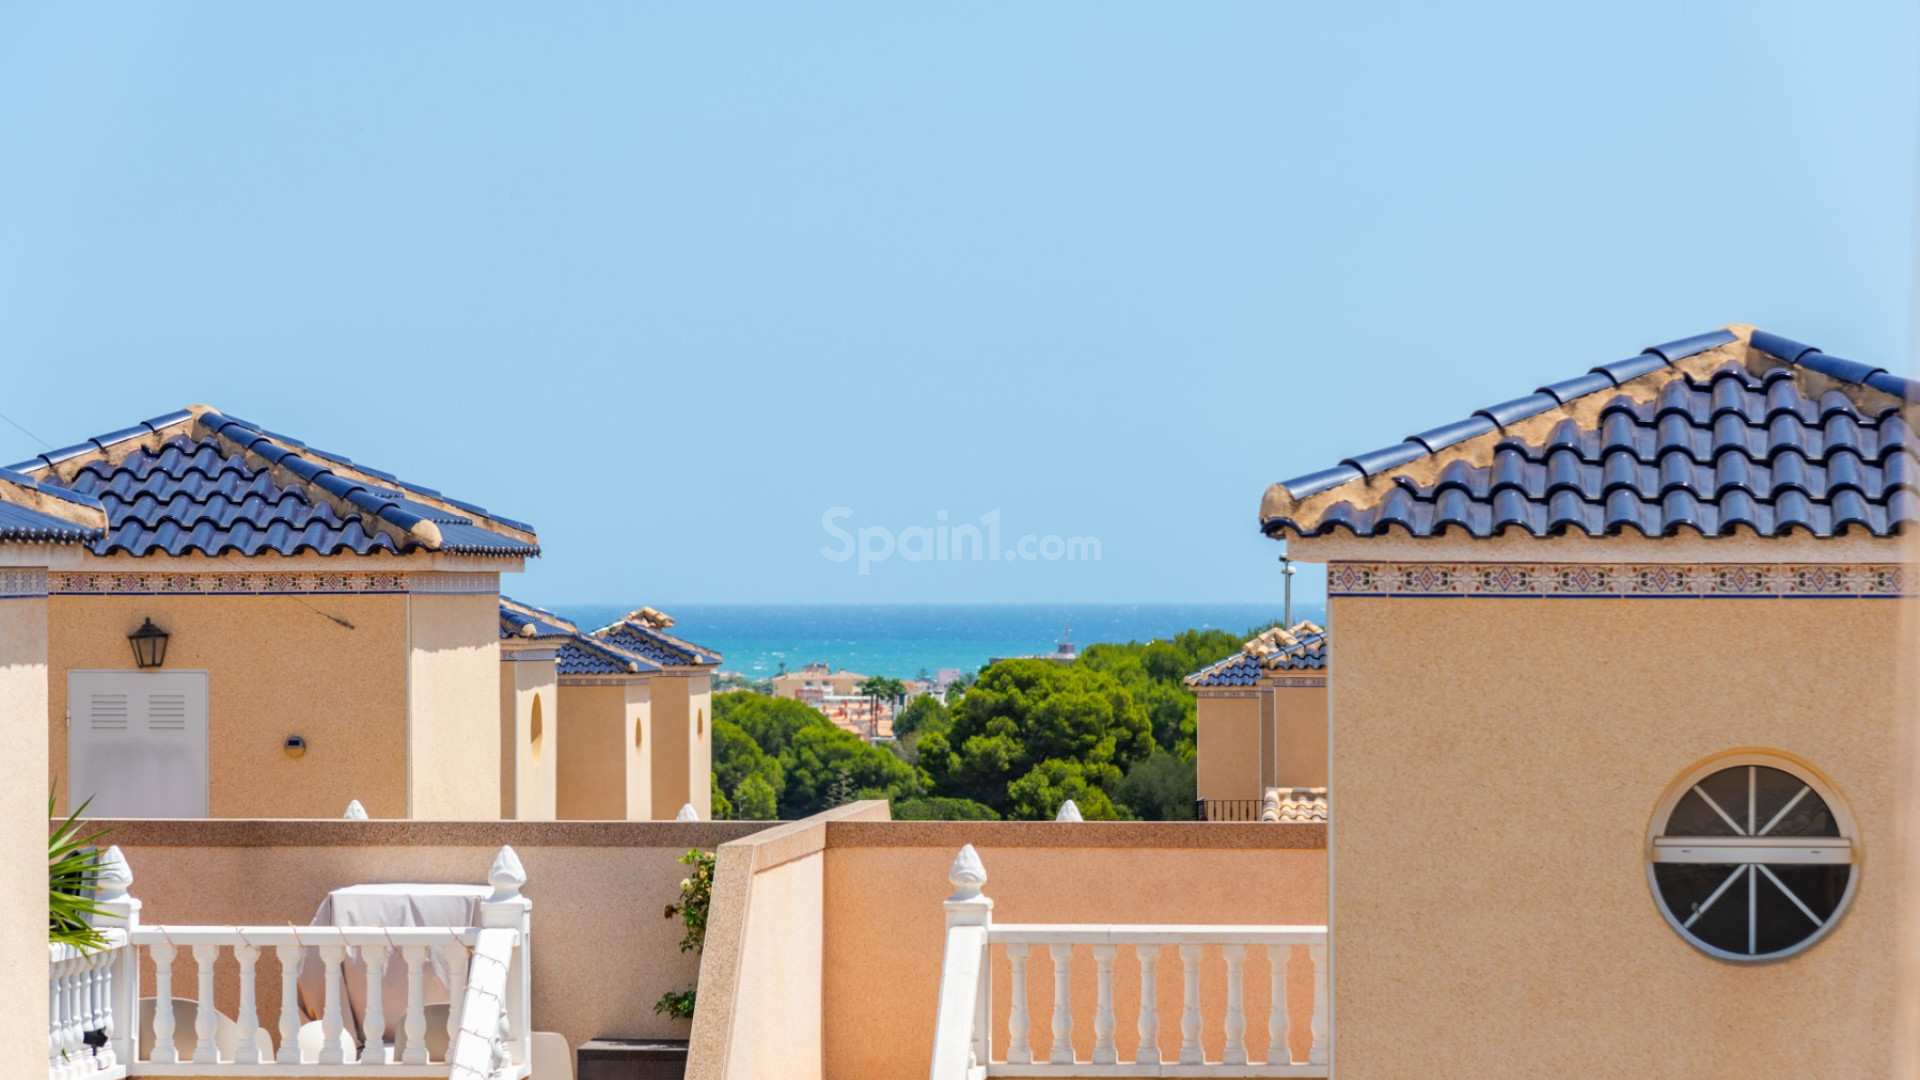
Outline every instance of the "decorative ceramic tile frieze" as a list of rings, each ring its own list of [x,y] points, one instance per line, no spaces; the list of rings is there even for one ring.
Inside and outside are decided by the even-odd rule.
[[[635,673],[624,675],[594,676],[562,675],[557,678],[558,685],[565,686],[626,686],[650,673]]]
[[[1889,598],[1907,596],[1902,564],[1649,564],[1551,563],[1380,563],[1334,562],[1328,567],[1329,596],[1610,598],[1629,597],[1726,598]]]
[[[501,650],[501,661],[506,662],[555,662],[558,657],[558,648],[503,648]]]
[[[410,592],[410,574],[397,572],[293,572],[221,571],[213,572],[83,572],[50,574],[49,592],[55,595],[276,595],[299,594],[394,594]]]
[[[41,569],[0,569],[0,599],[25,598],[42,598],[48,595],[48,573]]]
[[[436,571],[416,571],[407,574],[410,584],[409,591],[418,594],[435,594],[466,595],[499,594],[499,573],[471,573]]]
[[[1267,680],[1269,685],[1277,687],[1325,687],[1327,683],[1326,677],[1277,677]]]

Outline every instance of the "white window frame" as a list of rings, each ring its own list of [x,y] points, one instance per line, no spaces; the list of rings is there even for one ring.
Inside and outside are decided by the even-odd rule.
[[[1741,751],[1712,757],[1696,764],[1669,787],[1657,805],[1648,829],[1645,857],[1647,881],[1654,905],[1675,932],[1692,947],[1719,959],[1745,964],[1774,962],[1791,958],[1818,944],[1844,919],[1858,888],[1862,872],[1861,842],[1856,820],[1832,783],[1815,768],[1797,759],[1766,751]],[[1747,876],[1767,873],[1766,864],[1849,864],[1851,869],[1846,889],[1830,917],[1811,935],[1787,949],[1757,955],[1723,950],[1695,937],[1685,921],[1669,909],[1654,872],[1659,863],[1715,864],[1752,867]],[[1751,823],[1755,836],[1673,838],[1663,832],[1678,802],[1700,782],[1722,771],[1749,766],[1769,767],[1792,775],[1826,803],[1841,835],[1830,838],[1771,838],[1764,835],[1772,823]],[[1775,879],[1774,884],[1797,904],[1799,899]],[[1749,827],[1730,817],[1728,822],[1743,833]],[[1715,807],[1725,817],[1731,811]],[[1722,889],[1734,883],[1731,875]]]

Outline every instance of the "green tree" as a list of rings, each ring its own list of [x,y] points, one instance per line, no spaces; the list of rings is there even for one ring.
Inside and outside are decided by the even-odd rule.
[[[919,760],[934,782],[936,794],[979,801],[1010,817],[1050,817],[1039,811],[1052,792],[1068,782],[1062,770],[1074,771],[1081,789],[1090,783],[1103,791],[1102,797],[1080,807],[1090,819],[1104,806],[1108,817],[1115,813],[1103,790],[1119,780],[1126,766],[1149,755],[1154,743],[1148,715],[1114,676],[1091,668],[1042,660],[1008,660],[989,666],[953,710],[950,731],[926,733],[919,745]],[[1011,786],[1045,763],[1055,763],[1042,776],[1029,782],[1017,798]]]
[[[756,773],[747,776],[736,789],[735,815],[742,820],[770,820],[776,818],[778,811],[777,793],[764,776]]]
[[[1046,820],[1055,817],[1063,803],[1070,798],[1075,802],[1084,820],[1118,820],[1122,815],[1107,792],[1122,780],[1119,768],[1109,763],[1090,764],[1049,758],[1009,785],[1008,792],[1012,818]]]
[[[999,820],[1001,816],[990,807],[971,800],[936,797],[925,797],[897,801],[892,806],[892,817],[897,820]]]
[[[713,698],[714,766],[716,780],[737,804],[736,813],[743,817],[764,807],[764,794],[753,781],[758,778],[773,795],[775,812],[781,819],[803,817],[836,804],[831,799],[906,798],[921,794],[926,786],[922,773],[890,752],[839,728],[818,711],[799,701],[731,692]],[[844,791],[835,791],[836,778],[845,774]]]
[[[1151,756],[1133,764],[1114,791],[1116,801],[1136,818],[1146,820],[1190,820],[1194,817],[1197,794],[1197,778],[1193,761],[1176,756],[1157,746]]]
[[[899,713],[894,722],[893,729],[896,739],[923,730],[947,730],[951,725],[951,716],[947,707],[930,694],[922,694],[914,699]]]

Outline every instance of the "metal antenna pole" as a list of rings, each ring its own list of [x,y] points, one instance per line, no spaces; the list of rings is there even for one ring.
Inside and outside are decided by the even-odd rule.
[[[1278,558],[1282,565],[1284,590],[1283,624],[1290,629],[1294,625],[1291,616],[1291,583],[1296,570],[1289,556],[1283,554]]]

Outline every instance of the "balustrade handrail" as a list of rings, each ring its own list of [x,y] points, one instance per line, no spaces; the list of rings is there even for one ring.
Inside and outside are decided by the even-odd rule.
[[[395,947],[416,946],[473,945],[480,931],[480,927],[348,927],[268,925],[242,926],[146,924],[131,932],[133,944],[140,946],[170,944],[175,946],[216,945],[289,946],[314,947],[330,946],[373,947],[388,944]]]
[[[1182,945],[1324,945],[1327,938],[1327,928],[1322,926],[1233,925],[1209,924],[993,924],[989,930],[989,944],[995,944]]]

